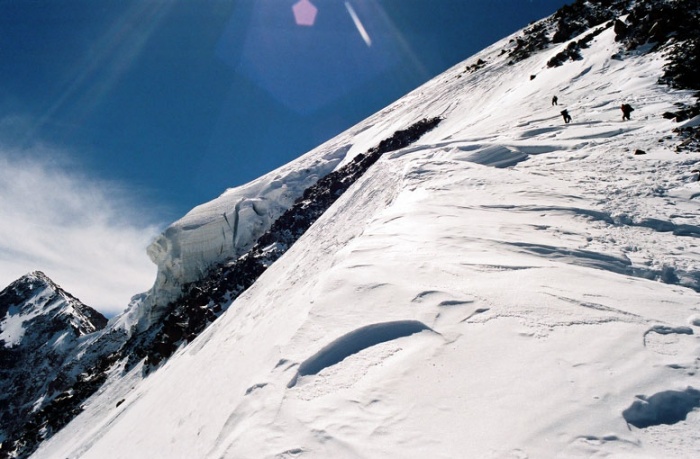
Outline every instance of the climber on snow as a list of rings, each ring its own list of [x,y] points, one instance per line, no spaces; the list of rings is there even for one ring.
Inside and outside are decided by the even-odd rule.
[[[552,101],[552,106],[558,105],[558,98],[555,94],[555,96],[553,96]]]
[[[563,117],[564,121],[564,122],[568,124],[572,119],[568,112],[569,111],[565,109],[560,112]]]
[[[629,120],[630,120],[630,115],[633,110],[635,109],[628,104],[622,104],[620,108],[623,113],[622,121]]]

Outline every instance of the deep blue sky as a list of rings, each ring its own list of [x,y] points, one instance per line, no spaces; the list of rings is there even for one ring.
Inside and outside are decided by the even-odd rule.
[[[0,144],[30,153],[38,143],[66,151],[86,174],[123,184],[143,195],[143,205],[157,209],[157,219],[174,220],[196,205],[216,197],[226,189],[251,180],[287,162],[355,124],[436,75],[511,32],[549,14],[567,2],[560,0],[311,0],[318,10],[313,27],[296,25],[291,7],[299,0],[193,1],[66,0],[62,1],[0,0]],[[351,9],[366,30],[365,38],[352,20]]]

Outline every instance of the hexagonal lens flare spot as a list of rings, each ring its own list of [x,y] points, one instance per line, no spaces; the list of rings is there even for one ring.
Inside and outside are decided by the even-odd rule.
[[[375,78],[386,78],[389,71],[414,62],[414,56],[404,44],[399,31],[392,25],[380,7],[380,2],[360,0],[337,0],[321,2],[321,0],[276,0],[264,1],[237,2],[224,34],[217,45],[217,55],[239,75],[258,88],[267,92],[274,101],[299,114],[311,115],[333,103],[345,104],[348,96]],[[405,71],[414,72],[415,66],[410,64]],[[414,78],[408,72],[406,78]]]
[[[306,26],[313,26],[315,22],[316,17],[318,10],[309,0],[300,0],[299,2],[295,3],[292,7],[295,19],[297,25]]]

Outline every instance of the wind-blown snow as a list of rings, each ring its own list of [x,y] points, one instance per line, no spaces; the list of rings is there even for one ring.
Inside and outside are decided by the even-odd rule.
[[[408,148],[385,155],[278,261],[194,342],[178,351],[161,369],[141,381],[138,367],[122,379],[114,378],[86,404],[86,411],[39,449],[34,457],[241,457],[694,457],[700,449],[699,373],[700,218],[694,156],[674,154],[668,137],[675,124],[660,115],[693,94],[656,85],[663,62],[655,55],[632,55],[617,61],[613,30],[598,34],[580,60],[549,70],[546,64],[566,43],[510,67],[498,54],[507,39],[450,70],[299,161],[198,208],[171,227],[149,252],[159,265],[161,287],[196,277],[220,253],[246,248],[305,185],[395,131],[425,117],[442,115],[443,122]],[[619,105],[626,101],[635,107],[631,121],[622,122]],[[462,69],[480,57],[488,63],[483,69],[467,74]],[[565,125],[558,111],[567,108],[573,122]],[[559,107],[549,105],[553,94],[559,95]]]

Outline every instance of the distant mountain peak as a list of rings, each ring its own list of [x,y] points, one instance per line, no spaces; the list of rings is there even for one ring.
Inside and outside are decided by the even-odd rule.
[[[41,271],[34,271],[21,277],[12,283],[0,293],[0,322],[12,316],[34,317],[45,314],[56,320],[62,321],[70,325],[77,336],[87,335],[103,328],[107,325],[107,320],[101,313],[86,305],[62,288]]]
[[[33,271],[22,276],[10,284],[6,290],[12,288],[15,290],[19,290],[28,292],[32,292],[38,288],[47,288],[56,291],[61,290],[61,288],[43,272],[36,270],[38,271]]]
[[[107,319],[97,311],[81,302],[62,288],[41,271],[34,271],[21,277],[0,292],[0,405],[8,407],[0,413],[0,424],[3,430],[0,434],[0,442],[5,434],[15,432],[24,424],[23,420],[42,406],[37,400],[47,402],[59,397],[65,377],[61,373],[71,365],[82,338],[104,328],[107,324]],[[0,445],[0,458],[6,453]]]

